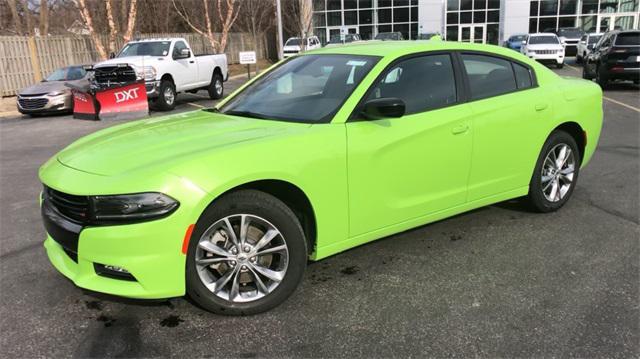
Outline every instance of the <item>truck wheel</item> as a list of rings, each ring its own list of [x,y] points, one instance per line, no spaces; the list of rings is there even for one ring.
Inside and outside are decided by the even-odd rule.
[[[175,86],[172,82],[167,80],[163,80],[160,85],[159,90],[159,95],[155,102],[160,111],[169,111],[174,109],[175,107],[176,93]]]
[[[219,99],[223,97],[224,91],[223,81],[222,76],[218,73],[214,73],[212,77],[212,79],[211,83],[208,88],[208,92],[211,99]]]

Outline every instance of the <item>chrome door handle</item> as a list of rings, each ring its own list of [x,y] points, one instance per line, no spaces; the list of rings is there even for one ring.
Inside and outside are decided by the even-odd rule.
[[[540,103],[535,105],[535,110],[537,111],[541,111],[545,110],[548,106],[548,104],[546,103]]]
[[[455,135],[464,133],[468,131],[469,127],[468,125],[459,125],[452,128],[452,134],[454,134]]]

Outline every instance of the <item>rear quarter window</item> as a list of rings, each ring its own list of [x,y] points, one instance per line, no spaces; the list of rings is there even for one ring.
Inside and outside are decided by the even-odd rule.
[[[491,56],[470,54],[462,54],[463,63],[469,80],[469,85],[472,99],[481,99],[515,91],[517,87],[515,76],[512,68],[511,61]]]
[[[635,32],[637,33],[622,33],[618,34],[615,41],[615,45],[618,46],[640,46],[640,32]]]

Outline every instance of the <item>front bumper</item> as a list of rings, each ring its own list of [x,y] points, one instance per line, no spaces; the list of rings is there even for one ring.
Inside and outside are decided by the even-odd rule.
[[[534,53],[528,52],[527,56],[537,61],[544,63],[555,63],[560,64],[564,63],[565,58],[564,54],[546,54]]]
[[[156,81],[147,81],[145,82],[145,86],[147,94],[147,98],[153,98],[157,97],[159,93],[160,81],[158,80]]]
[[[73,109],[72,96],[70,92],[55,96],[45,95],[30,96],[26,95],[18,95],[16,103],[17,109],[20,113],[27,114],[42,114],[49,113],[68,112]]]
[[[184,179],[168,174],[152,176],[148,174],[117,179],[113,177],[94,175],[73,169],[52,158],[40,169],[40,178],[42,182],[60,192],[81,195],[119,193],[131,193],[153,191],[166,193],[180,202],[180,207],[168,217],[141,223],[95,226],[80,223],[79,228],[65,225],[64,221],[74,221],[63,216],[62,220],[47,218],[47,197],[43,197],[42,206],[47,235],[44,245],[49,259],[55,268],[79,287],[99,292],[125,297],[147,299],[159,299],[185,295],[185,270],[186,256],[182,252],[183,241],[188,227],[195,222],[212,198],[205,192],[192,185],[185,185]],[[135,280],[117,279],[98,272],[99,265],[124,268]]]

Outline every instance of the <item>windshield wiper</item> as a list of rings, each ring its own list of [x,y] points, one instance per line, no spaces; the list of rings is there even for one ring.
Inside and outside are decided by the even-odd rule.
[[[224,113],[225,114],[230,115],[247,117],[259,119],[267,119],[270,117],[264,116],[264,115],[249,111],[236,111],[232,110]]]

